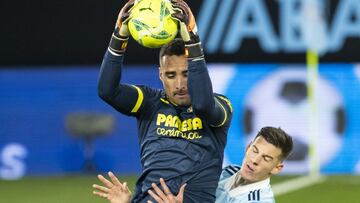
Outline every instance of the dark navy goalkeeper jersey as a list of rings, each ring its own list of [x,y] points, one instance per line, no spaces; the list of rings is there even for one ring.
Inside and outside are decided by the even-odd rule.
[[[227,132],[230,124],[232,112],[231,104],[225,96],[213,93],[210,80],[204,60],[194,61],[189,61],[188,74],[188,89],[191,100],[191,106],[178,106],[170,102],[167,98],[164,91],[140,85],[129,85],[120,83],[123,56],[115,56],[107,52],[104,58],[99,79],[99,96],[120,112],[127,115],[136,117],[137,121],[141,163],[143,170],[137,182],[133,202],[146,202],[153,199],[146,193],[151,187],[152,182],[159,184],[159,177],[164,178],[172,192],[176,194],[182,184],[187,183],[184,196],[184,203],[215,202],[215,193],[221,172]]]

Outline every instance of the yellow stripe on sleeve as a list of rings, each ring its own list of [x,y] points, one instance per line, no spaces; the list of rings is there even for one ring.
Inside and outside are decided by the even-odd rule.
[[[131,85],[137,90],[138,94],[138,97],[136,103],[134,107],[131,111],[131,113],[136,113],[139,109],[143,101],[144,97],[142,90],[138,87],[134,85]]]
[[[227,118],[227,112],[223,105],[221,103],[218,99],[218,98],[215,97],[215,100],[220,106],[223,110],[224,112],[224,119],[221,124],[220,124],[216,126],[213,127],[220,127],[221,126],[226,122]]]
[[[233,112],[233,108],[230,101],[229,102],[229,98],[228,100],[227,98],[222,96],[218,96],[219,98],[226,102],[226,103],[230,109],[231,112]]]

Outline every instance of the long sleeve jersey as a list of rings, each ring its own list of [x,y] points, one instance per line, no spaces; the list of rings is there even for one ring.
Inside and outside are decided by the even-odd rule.
[[[215,202],[215,193],[222,167],[224,149],[226,142],[226,137],[232,115],[232,110],[230,102],[225,96],[213,93],[210,78],[204,60],[189,61],[188,72],[188,89],[191,100],[191,106],[179,106],[169,101],[164,91],[141,85],[130,85],[121,83],[121,71],[123,64],[123,55],[119,56],[112,55],[108,50],[104,57],[100,73],[98,86],[100,97],[118,111],[126,115],[135,117],[137,121],[138,135],[140,147],[140,157],[143,170],[136,184],[135,193],[132,202],[145,202],[151,198],[146,191],[151,188],[151,183],[159,183],[159,177],[164,178],[172,192],[176,194],[182,184],[187,183],[183,202]]]

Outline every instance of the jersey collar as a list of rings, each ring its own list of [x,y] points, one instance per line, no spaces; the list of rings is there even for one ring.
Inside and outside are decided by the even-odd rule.
[[[191,105],[187,106],[180,106],[173,102],[169,99],[168,98],[164,91],[162,93],[162,98],[161,96],[160,100],[165,103],[173,106],[179,109],[183,109],[183,110],[187,109],[185,110],[189,113],[192,113],[193,111],[192,107]]]
[[[245,193],[258,189],[265,188],[270,185],[270,178],[268,178],[264,180],[253,183],[247,185],[239,186],[231,190],[230,190],[232,186],[235,182],[236,178],[236,175],[241,172],[239,170],[238,172],[231,176],[224,186],[225,188],[225,190],[229,191],[229,195],[232,197],[234,197],[240,194]]]

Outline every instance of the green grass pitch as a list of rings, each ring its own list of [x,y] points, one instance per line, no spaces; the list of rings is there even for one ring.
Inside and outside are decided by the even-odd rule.
[[[73,175],[74,176],[52,177],[27,177],[18,181],[8,181],[0,180],[0,191],[1,197],[0,202],[13,203],[104,203],[108,202],[101,198],[97,197],[92,194],[92,183],[100,183],[97,180],[95,175],[91,176]],[[276,197],[276,202],[279,203],[334,203],[360,202],[360,176],[342,175],[344,176],[328,176],[326,181],[292,192]],[[133,188],[136,180],[136,176],[119,176],[121,181],[127,181],[130,188]],[[292,176],[278,176],[272,178],[272,185],[293,178]]]

